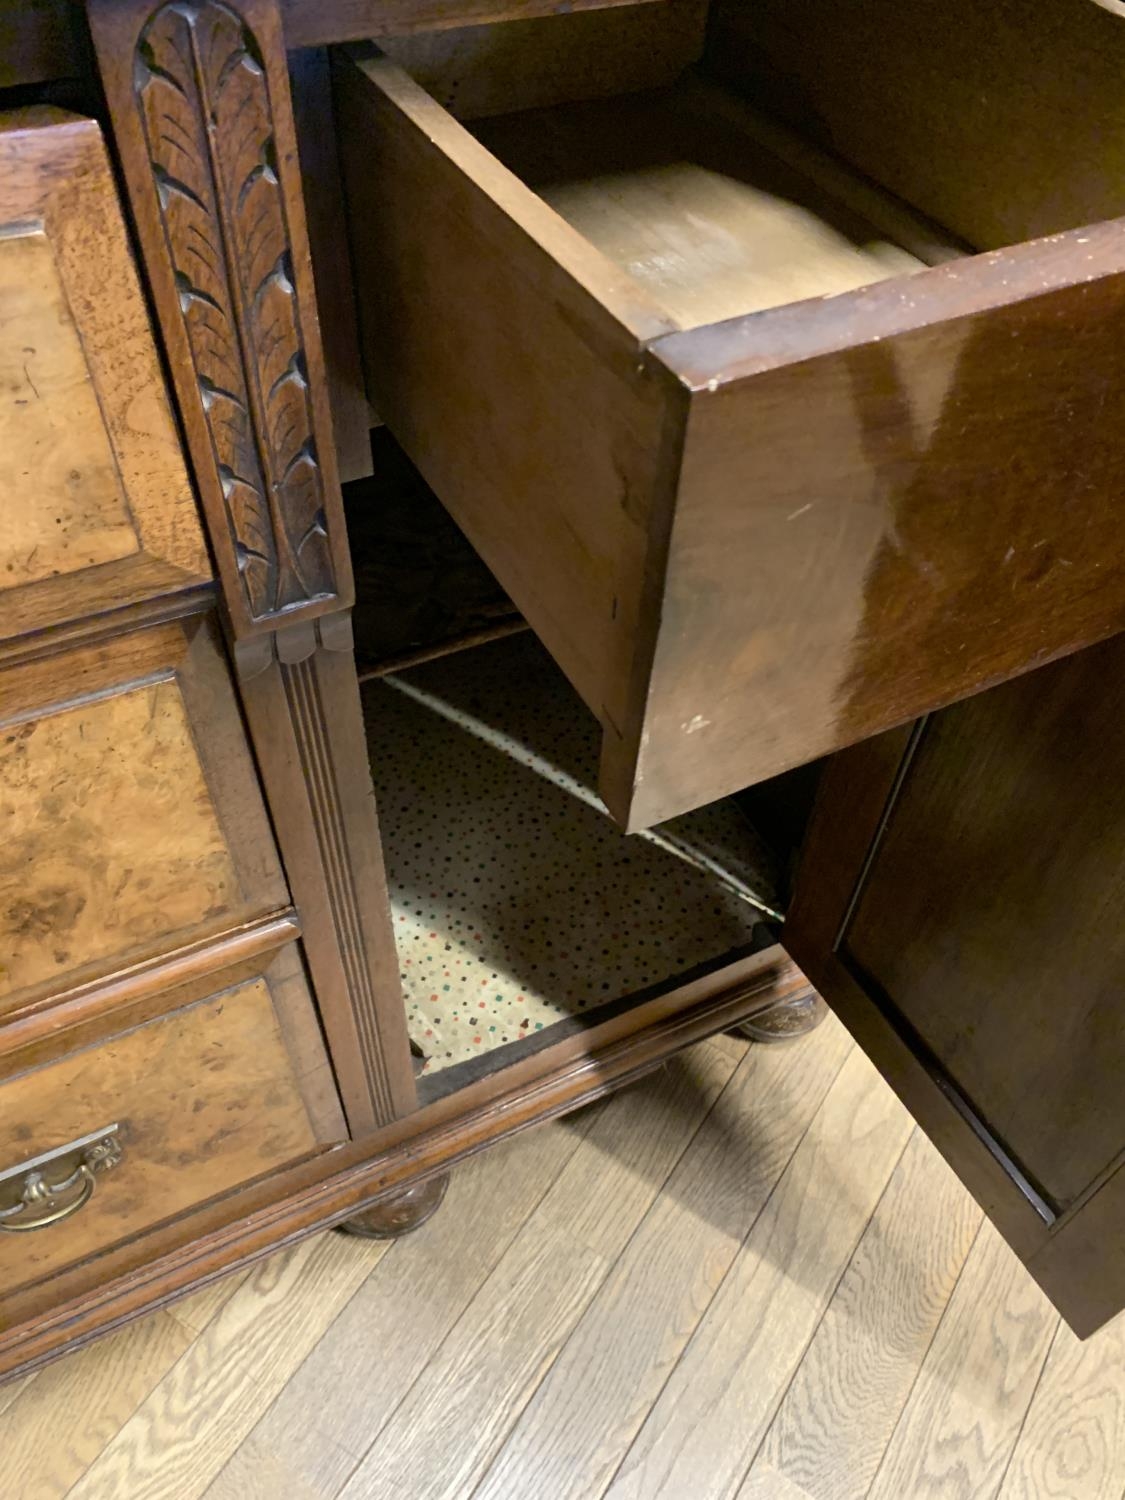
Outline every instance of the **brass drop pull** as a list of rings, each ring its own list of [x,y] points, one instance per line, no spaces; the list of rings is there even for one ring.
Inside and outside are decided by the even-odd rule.
[[[89,1201],[95,1189],[97,1176],[119,1164],[123,1153],[118,1134],[119,1127],[116,1123],[0,1172],[0,1231],[25,1232],[46,1228],[75,1214]]]

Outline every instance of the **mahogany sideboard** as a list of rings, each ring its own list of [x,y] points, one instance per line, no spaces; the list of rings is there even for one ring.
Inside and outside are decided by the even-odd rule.
[[[1125,64],[1125,18],[1111,2],[755,0],[4,0],[0,21],[0,1376],[24,1369],[326,1225],[398,1234],[435,1210],[448,1172],[473,1151],[625,1084],[699,1038],[740,1024],[760,1039],[794,1036],[832,1007],[1078,1333],[1086,1336],[1125,1306]],[[443,1056],[405,1001],[399,810],[427,848],[426,793],[397,791],[423,748],[390,753],[399,699],[507,747],[496,683],[547,682],[551,733],[514,756],[592,819],[617,871],[641,848],[690,863],[683,908],[743,889],[697,831],[752,826],[775,871],[725,938],[613,991],[596,973],[580,1013]],[[548,931],[558,909],[534,862],[488,898]],[[476,804],[453,736],[457,797],[483,824],[494,788]],[[478,591],[467,610],[430,597],[456,575]],[[599,941],[614,928],[614,890],[593,895]],[[652,899],[653,942],[676,924]]]

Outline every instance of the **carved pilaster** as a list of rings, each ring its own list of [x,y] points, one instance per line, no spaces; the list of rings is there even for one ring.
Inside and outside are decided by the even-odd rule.
[[[164,0],[90,0],[91,25],[128,186],[235,639],[241,640],[285,622],[351,606],[353,596],[318,328],[283,42],[275,0]]]
[[[219,575],[242,700],[303,935],[304,948],[350,1126],[359,1135],[408,1111],[415,1098],[348,621],[353,587],[331,431],[278,0],[88,0],[89,17],[122,168]]]

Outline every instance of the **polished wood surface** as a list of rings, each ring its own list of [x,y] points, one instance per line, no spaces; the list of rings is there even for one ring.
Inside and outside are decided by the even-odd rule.
[[[0,1160],[5,1168],[118,1121],[123,1154],[121,1164],[100,1176],[90,1200],[69,1219],[29,1234],[0,1233],[0,1259],[5,1303],[22,1288],[262,1174],[316,1152],[324,1141],[342,1138],[338,1113],[335,1128],[323,1137],[310,1117],[267,982],[259,977],[194,1006],[0,1082]],[[313,1022],[306,995],[304,1025]]]
[[[949,0],[937,8],[888,0],[856,0],[845,7],[828,0],[715,1],[712,9],[711,66],[769,110],[822,141],[869,175],[983,251],[1125,214],[1125,112],[1120,87],[1125,49],[1120,7],[1112,15],[1093,0],[1056,0],[1030,9],[1018,0],[996,0],[985,7],[968,0]]]
[[[870,1491],[892,1499],[1117,1500],[1125,1480],[1125,1324],[1078,1345],[998,1238],[977,1230],[980,1213],[918,1131],[892,1169],[867,1170],[827,1121],[844,1113],[837,1079],[845,1047],[822,1033],[786,1057],[724,1041],[702,1045],[601,1107],[522,1136],[455,1173],[444,1210],[415,1235],[390,1244],[324,1234],[156,1313],[0,1393],[0,1443],[33,1499],[70,1491],[81,1500],[122,1492],[141,1500],[246,1500],[246,1496],[337,1500],[353,1473],[360,1494],[395,1455],[414,1495],[505,1497],[545,1494],[567,1500],[631,1493],[632,1451],[665,1382],[717,1335],[717,1289],[726,1274],[743,1280],[762,1243],[749,1231],[773,1193],[840,1191],[853,1207],[818,1227],[824,1263],[841,1271],[835,1284],[815,1296],[793,1277],[763,1273],[734,1313],[744,1334],[768,1317],[779,1326],[767,1369],[734,1354],[708,1371],[730,1403],[760,1412],[745,1440],[762,1442],[748,1473],[729,1477],[726,1442],[703,1455],[687,1491],[699,1500],[861,1500]],[[870,1070],[850,1093],[855,1119],[890,1136],[902,1117]],[[668,1403],[669,1442],[692,1440],[688,1415]],[[538,1272],[543,1295],[504,1296],[504,1288],[531,1286]],[[65,1411],[68,1442],[52,1441]]]
[[[875,254],[881,235],[852,202],[885,214],[868,188],[840,192],[841,175],[698,85],[651,99],[596,102],[476,123],[476,140],[386,59],[368,50],[340,69],[340,122],[369,382],[388,423],[605,728],[601,795],[627,828],[647,827],[1104,638],[1125,625],[1125,572],[1117,545],[1121,461],[1111,441],[1125,364],[1112,332],[1125,287],[1120,225],[1096,225],[999,253],[958,259],[918,222],[907,231],[935,266],[893,248]],[[521,180],[524,176],[585,233],[578,237]],[[652,327],[652,306],[683,328],[661,334]],[[479,148],[494,144],[519,177]]]
[[[0,743],[0,816],[6,831],[0,851],[0,926],[4,951],[0,979],[0,1016],[20,1010],[60,990],[186,940],[218,932],[287,905],[288,897],[213,621],[196,619],[122,636],[110,642],[10,667],[4,672]]]
[[[693,391],[669,553],[663,619],[644,722],[648,739],[637,761],[634,820],[647,821],[840,747],[1099,639],[1125,626],[1125,565],[1118,543],[1122,455],[1109,437],[1125,397],[1125,361],[1110,331],[1125,293],[1120,226],[1116,223],[924,271],[913,278],[660,340],[653,348]],[[723,682],[722,698],[712,704],[700,687],[709,679]]]
[[[192,590],[210,579],[209,563],[101,133],[96,122],[44,106],[0,115],[0,483],[6,498],[0,528],[0,637],[17,643],[101,610]]]
[[[1125,1068],[1125,1020],[1119,1003],[1125,981],[1125,936],[1118,909],[1125,885],[1125,642],[1118,639],[936,717],[927,729],[847,931],[846,954],[889,996],[995,1132],[1058,1208],[1071,1204],[1125,1149],[1125,1105],[1118,1086]],[[1062,946],[1053,934],[1064,912],[1081,916]]]
[[[1125,956],[1117,908],[1125,872],[1125,807],[1122,803],[1125,638],[1119,637],[934,716],[915,734],[874,751],[862,745],[824,778],[786,940],[1023,1256],[1074,1327],[1084,1334],[1117,1311],[1125,1288],[1113,1223],[1125,1210],[1125,1108],[1120,1087],[1125,1031],[1120,1002]]]

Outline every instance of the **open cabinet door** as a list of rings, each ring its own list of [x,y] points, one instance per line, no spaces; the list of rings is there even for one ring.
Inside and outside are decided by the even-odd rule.
[[[826,767],[800,868],[785,944],[924,1128],[1076,1332],[1086,1337],[1125,1304],[1125,635],[842,753]]]

